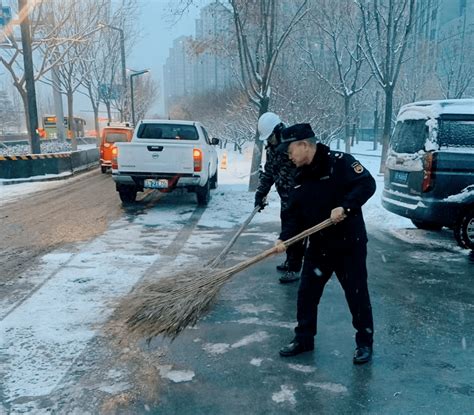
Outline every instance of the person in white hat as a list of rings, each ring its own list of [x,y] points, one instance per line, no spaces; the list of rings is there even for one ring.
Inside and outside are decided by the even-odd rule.
[[[288,206],[289,194],[293,186],[296,167],[291,161],[286,154],[276,151],[277,146],[280,144],[280,136],[281,130],[286,127],[278,115],[272,112],[266,112],[258,119],[258,127],[259,139],[267,143],[265,147],[266,153],[266,160],[263,171],[260,174],[260,182],[255,195],[255,207],[259,206],[260,210],[264,209],[266,202],[266,197],[274,184],[281,200],[280,218],[283,225],[288,219]],[[281,264],[277,266],[277,270],[283,272],[279,279],[280,283],[284,284],[293,282],[299,280],[299,273],[301,269],[304,250],[304,244],[300,243],[290,247],[287,251],[286,256],[286,260]]]

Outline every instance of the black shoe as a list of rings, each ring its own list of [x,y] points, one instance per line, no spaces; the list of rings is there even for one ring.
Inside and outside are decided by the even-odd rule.
[[[371,360],[373,351],[371,346],[359,346],[361,347],[357,347],[354,353],[353,362],[355,364],[363,364],[368,362]]]
[[[284,275],[279,278],[280,283],[284,284],[293,282],[299,280],[300,276],[299,277],[299,273],[291,271],[287,271]]]
[[[298,354],[314,350],[314,343],[303,343],[297,340],[293,340],[292,342],[280,349],[279,354],[283,357],[288,357],[298,355]]]
[[[286,259],[283,263],[276,266],[277,271],[283,272],[287,272],[288,270],[288,262]]]

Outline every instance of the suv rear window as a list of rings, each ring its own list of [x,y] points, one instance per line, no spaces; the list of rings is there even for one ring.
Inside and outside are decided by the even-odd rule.
[[[448,120],[440,120],[439,125],[438,142],[441,147],[474,147],[474,121]]]
[[[185,140],[198,140],[199,138],[198,133],[194,125],[165,124],[143,123],[139,128],[137,134],[137,138],[148,139],[162,139]]]
[[[390,144],[393,150],[398,153],[415,153],[424,149],[426,139],[428,135],[428,129],[425,118],[420,120],[406,120],[402,122],[397,122],[390,141]]]
[[[125,142],[129,141],[127,139],[127,135],[126,133],[112,132],[107,132],[105,136],[105,141],[108,143]]]

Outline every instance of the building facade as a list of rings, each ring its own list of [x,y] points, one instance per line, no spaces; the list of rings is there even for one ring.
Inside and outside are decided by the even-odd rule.
[[[168,58],[164,66],[164,85],[165,109],[167,113],[176,101],[183,97],[223,91],[236,85],[232,63],[229,51],[229,43],[235,38],[232,34],[233,28],[232,13],[218,1],[201,8],[199,19],[196,20],[195,37],[181,37],[175,40],[169,52]]]

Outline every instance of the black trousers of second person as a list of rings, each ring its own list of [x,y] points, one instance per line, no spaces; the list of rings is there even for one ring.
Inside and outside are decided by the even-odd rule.
[[[288,247],[286,251],[286,254],[288,266],[288,271],[299,273],[301,269],[303,263],[303,259],[305,250],[305,241],[301,241],[294,244]],[[280,212],[280,216],[282,225],[282,228],[288,219],[288,211],[283,208],[285,205],[282,197],[282,208]]]
[[[367,283],[367,276],[366,259],[367,253],[366,244],[358,244],[346,252],[326,252],[319,250],[315,252],[309,247],[306,253],[298,292],[297,307],[297,318],[298,324],[295,330],[297,340],[306,343],[312,344],[317,331],[317,322],[318,306],[325,286],[331,276],[335,273],[344,291],[347,303],[352,316],[352,324],[356,331],[356,346],[372,346],[373,340],[373,317]]]

